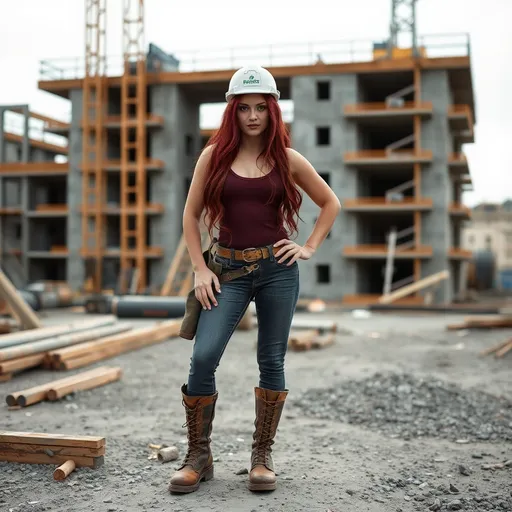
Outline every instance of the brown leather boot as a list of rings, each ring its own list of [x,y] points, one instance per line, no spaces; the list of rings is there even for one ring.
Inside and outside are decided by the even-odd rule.
[[[251,470],[249,476],[248,488],[252,491],[263,491],[274,490],[277,486],[272,457],[271,455],[272,447],[288,391],[275,391],[257,387],[255,389],[255,407],[256,411],[255,428],[253,439],[251,461]]]
[[[201,481],[207,481],[213,478],[213,458],[210,447],[212,426],[215,413],[215,405],[219,393],[208,396],[187,396],[187,387],[184,383],[181,389],[186,415],[186,425],[188,429],[188,449],[182,464],[172,477],[169,484],[169,492],[188,493],[198,490]]]

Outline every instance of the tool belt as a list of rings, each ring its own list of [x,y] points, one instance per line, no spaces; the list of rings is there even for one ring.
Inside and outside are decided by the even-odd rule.
[[[231,249],[222,247],[217,244],[217,240],[215,237],[207,250],[203,252],[203,257],[207,266],[219,279],[220,283],[231,281],[248,274],[252,272],[258,268],[258,260],[264,258],[268,258],[270,255],[267,247],[255,248],[250,248],[242,250],[235,250],[233,256],[235,261],[242,261],[253,264],[239,268],[222,272],[222,265],[214,260],[215,255],[226,258],[231,258],[232,254]],[[179,336],[185,339],[192,340],[195,336],[200,315],[203,307],[195,295],[195,289],[192,289],[187,296],[185,308],[185,314],[180,329]],[[274,253],[279,249],[274,249]]]
[[[260,259],[265,259],[270,257],[270,253],[268,247],[265,246],[257,248],[253,247],[240,250],[233,250],[233,256],[234,260],[239,261],[250,262],[254,262]],[[213,247],[214,255],[216,254],[224,258],[232,258],[232,250],[229,248],[225,248],[215,244]],[[279,248],[273,248],[273,253],[274,255],[278,252]]]

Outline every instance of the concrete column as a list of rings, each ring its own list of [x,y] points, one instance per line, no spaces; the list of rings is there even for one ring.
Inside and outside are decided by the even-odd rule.
[[[182,217],[185,200],[185,178],[193,169],[196,151],[188,156],[186,152],[186,136],[192,136],[195,148],[199,147],[200,130],[199,125],[199,105],[193,100],[187,97],[177,84],[151,86],[152,112],[164,116],[164,124],[162,128],[152,132],[150,143],[150,157],[163,160],[165,164],[163,171],[150,173],[150,201],[163,204],[165,209],[163,214],[151,217],[150,226],[150,237],[152,244],[163,246],[164,256],[160,260],[151,262],[149,279],[150,285],[161,285],[175,254],[182,232]]]
[[[346,168],[343,163],[343,153],[348,150],[353,150],[357,148],[356,126],[344,119],[342,113],[343,105],[347,103],[355,103],[357,95],[357,81],[355,75],[341,75],[337,76],[300,76],[291,78],[291,96],[294,107],[294,115],[292,127],[292,146],[310,161],[318,173],[330,173],[330,186],[341,200],[356,197],[356,176],[354,170]],[[352,215],[342,212],[332,229],[330,238],[325,240],[313,259],[302,263],[301,282],[301,293],[306,296],[318,296],[325,299],[339,299],[345,294],[356,293],[356,281],[353,262],[343,258],[342,253],[344,244],[351,245],[356,243],[356,219]],[[303,244],[309,236],[314,226],[314,219],[318,217],[319,210],[305,193],[300,215],[305,223],[299,223],[299,236],[296,241]],[[326,264],[330,266],[330,284],[317,283],[316,266]],[[316,135],[317,127],[330,127],[330,144],[323,146],[317,145]],[[330,81],[330,98],[326,100],[317,100],[317,81]]]
[[[21,178],[21,206],[22,210],[21,221],[21,249],[22,253],[21,258],[21,263],[26,276],[28,273],[28,258],[27,254],[29,250],[29,241],[32,233],[29,233],[29,218],[26,216],[29,208],[29,193],[28,188],[29,184],[27,176]]]
[[[451,102],[448,75],[445,70],[422,71],[421,81],[422,99],[433,103],[433,114],[431,118],[423,121],[421,130],[422,140],[422,148],[433,150],[433,163],[422,168],[422,181],[421,185],[422,195],[433,199],[433,209],[423,215],[422,242],[433,247],[433,256],[422,264],[422,277],[451,268],[448,252],[452,245],[452,235],[450,225],[451,220],[448,208],[451,201],[451,185],[448,167],[448,155],[450,151],[450,132],[447,114],[448,108]],[[453,294],[453,276],[448,280],[444,281],[438,286],[435,298],[435,302],[451,302]]]
[[[82,158],[82,131],[80,127],[82,115],[82,90],[72,90],[70,95],[72,111],[72,116],[69,137],[69,152],[68,156],[69,166],[69,171],[67,177],[67,202],[69,209],[67,224],[67,243],[68,249],[67,280],[70,286],[76,289],[83,285],[84,271],[83,259],[80,253],[82,242],[82,236],[81,213],[79,209],[82,202],[82,176],[79,168]]]

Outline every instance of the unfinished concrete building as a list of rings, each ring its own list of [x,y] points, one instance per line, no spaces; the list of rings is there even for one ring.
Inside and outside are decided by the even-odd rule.
[[[436,288],[435,302],[450,302],[461,284],[460,262],[472,256],[460,246],[460,221],[468,217],[470,211],[461,204],[461,191],[472,182],[462,145],[473,141],[474,110],[469,43],[466,39],[453,55],[431,57],[427,40],[422,43],[420,57],[405,49],[384,57],[377,46],[368,41],[366,58],[343,57],[320,61],[306,57],[303,65],[266,66],[276,78],[282,99],[293,101],[292,144],[308,158],[341,199],[343,209],[333,229],[313,260],[302,263],[301,286],[303,296],[340,300],[353,305],[375,302],[386,286],[392,290],[442,270],[449,269],[451,277]],[[52,276],[65,277],[74,289],[83,287],[87,258],[96,258],[101,287],[112,286],[121,270],[131,265],[139,270],[139,290],[162,286],[180,240],[182,211],[195,160],[208,134],[199,129],[199,107],[205,103],[222,103],[230,77],[239,64],[220,69],[183,71],[187,66],[151,45],[145,59],[126,67],[120,76],[90,75],[44,61],[38,88],[71,101],[70,124],[52,124],[47,128],[69,138],[69,161],[64,164],[43,164],[54,180],[67,180],[65,195],[51,200],[68,206],[51,214],[61,220],[52,243],[44,247],[67,246],[58,256]],[[315,224],[319,209],[305,197],[299,241],[304,241]],[[9,171],[24,179],[31,173],[41,174],[41,164],[34,162]],[[390,273],[385,284],[390,232],[396,241]],[[422,302],[422,294],[407,297],[408,302]],[[22,259],[32,258],[26,242]],[[5,176],[10,164],[1,164],[1,174]]]
[[[56,158],[65,159],[68,150],[66,139],[58,139],[59,144],[46,141],[45,130],[48,124],[65,128],[67,124],[30,112],[28,105],[0,105],[0,248],[2,268],[19,288],[29,281],[44,280],[63,281],[67,280],[67,265],[68,261],[67,242],[68,199],[67,192],[68,165],[55,163]]]

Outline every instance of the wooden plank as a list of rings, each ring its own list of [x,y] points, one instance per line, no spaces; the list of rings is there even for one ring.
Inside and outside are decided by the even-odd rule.
[[[63,464],[69,460],[73,460],[77,467],[87,467],[93,469],[97,469],[103,465],[104,461],[104,456],[94,457],[72,457],[64,455],[58,455],[50,456],[46,454],[30,454],[5,451],[0,451],[0,461],[11,462],[15,462],[27,464]]]
[[[37,403],[45,399],[48,391],[54,386],[58,386],[66,384],[71,384],[84,379],[94,376],[103,372],[106,367],[99,367],[94,369],[67,377],[49,382],[9,394],[6,398],[7,405],[11,406],[16,405],[20,405],[23,407]]]
[[[106,339],[83,344],[53,352],[53,360],[56,367],[62,369],[61,362],[80,357],[98,357],[97,361],[132,350],[140,348],[153,343],[159,342],[178,335],[182,323],[182,319],[172,319],[152,326],[133,330],[127,333]]]
[[[78,447],[73,447],[54,445],[46,445],[26,443],[10,443],[2,442],[0,445],[0,452],[6,452],[15,451],[20,453],[35,454],[46,454],[51,456],[55,455],[87,457],[97,457],[105,454],[105,445],[98,447],[100,448]]]
[[[100,348],[89,354],[83,354],[79,357],[59,361],[59,369],[72,369],[81,367],[96,362],[113,357],[132,350],[137,350],[149,345],[165,341],[170,338],[178,336],[182,320],[172,320],[170,324],[155,331],[143,337],[132,340],[127,343],[120,343],[107,347]]]
[[[497,351],[505,347],[510,343],[512,343],[512,338],[511,338],[504,341],[498,343],[481,351],[479,355],[481,356],[485,356]]]
[[[29,343],[18,346],[8,347],[0,351],[0,361],[10,360],[34,354],[38,354],[60,348],[77,345],[81,343],[99,339],[128,331],[132,329],[132,325],[126,322],[122,323],[120,322],[112,325],[107,325],[96,327],[92,327],[89,329],[67,334],[62,334],[58,336]]]
[[[20,319],[21,322],[24,329],[32,329],[41,327],[41,323],[38,317],[32,309],[19,294],[16,289],[1,269],[0,271],[0,294],[7,302],[9,306]]]
[[[42,327],[28,331],[11,333],[0,337],[0,349],[9,348],[13,346],[20,345],[27,343],[38,341],[66,333],[71,334],[94,328],[112,324],[118,320],[114,315],[99,319],[86,319],[70,323],[58,325]]]
[[[111,368],[105,369],[102,373],[67,384],[62,384],[57,386],[53,386],[48,391],[46,396],[48,400],[53,401],[57,400],[67,395],[77,391],[91,389],[119,380],[122,375],[122,369],[118,367],[116,368]]]
[[[0,431],[0,443],[24,443],[44,445],[78,447],[87,447],[97,449],[105,445],[105,438],[98,436],[69,435],[63,434],[55,434],[15,431]]]
[[[0,374],[9,373],[31,368],[38,366],[43,364],[45,359],[45,353],[41,354],[37,354],[10,360],[11,361],[0,362]]]
[[[448,278],[450,274],[448,270],[445,270],[429,276],[409,285],[403,287],[387,295],[384,295],[379,298],[379,303],[388,304],[398,299],[406,296],[434,285]]]
[[[508,352],[512,350],[512,339],[511,337],[508,344],[501,348],[496,352],[495,357],[500,358],[507,354]]]

